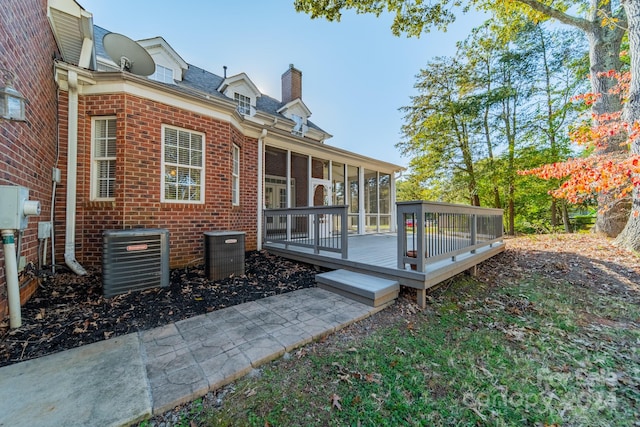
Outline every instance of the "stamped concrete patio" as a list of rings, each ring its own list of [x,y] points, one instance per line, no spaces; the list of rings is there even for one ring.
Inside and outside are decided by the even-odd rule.
[[[261,365],[314,340],[367,317],[385,307],[374,308],[318,288],[311,288],[271,297],[208,313],[159,328],[115,338],[9,366],[0,368],[0,426],[114,426],[129,425],[194,399],[233,381]]]

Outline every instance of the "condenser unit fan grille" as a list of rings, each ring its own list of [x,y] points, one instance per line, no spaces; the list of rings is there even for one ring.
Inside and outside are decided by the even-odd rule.
[[[165,229],[132,229],[130,230],[108,230],[103,233],[103,278],[104,296],[110,297],[131,291],[137,291],[157,287],[169,287],[169,232]]]

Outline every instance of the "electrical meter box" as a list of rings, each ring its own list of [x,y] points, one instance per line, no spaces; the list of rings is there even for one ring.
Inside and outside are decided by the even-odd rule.
[[[0,230],[6,230],[10,229],[17,230],[23,230],[27,228],[28,220],[29,215],[40,215],[40,205],[38,201],[29,201],[29,191],[26,187],[18,186],[10,186],[4,185],[0,187]]]

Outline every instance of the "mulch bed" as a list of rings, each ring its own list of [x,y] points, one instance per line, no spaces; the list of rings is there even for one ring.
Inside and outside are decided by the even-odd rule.
[[[203,266],[172,270],[170,287],[126,294],[107,299],[103,297],[101,273],[97,271],[82,277],[67,272],[44,278],[40,288],[22,310],[23,327],[13,330],[9,330],[8,319],[0,325],[0,367],[113,337],[152,328],[222,308],[278,294],[315,286],[315,270],[312,266],[291,261],[262,252],[247,253],[244,276],[212,282],[206,279]],[[565,282],[577,287],[588,287],[607,294],[615,294],[640,304],[640,262],[637,255],[612,245],[611,240],[590,234],[586,235],[560,235],[528,236],[507,239],[507,251],[480,264],[478,280],[494,286],[532,276],[555,282]],[[404,288],[399,303],[373,317],[372,322],[379,325],[390,323],[412,310],[415,299],[414,293]],[[360,322],[340,333],[360,331],[369,334],[371,325],[367,322]]]
[[[170,287],[128,293],[110,298],[103,297],[102,278],[100,271],[92,271],[86,276],[78,276],[70,272],[58,272],[53,276],[45,277],[36,293],[22,309],[22,327],[10,330],[8,319],[0,325],[0,367],[122,335],[164,325],[194,316],[231,306],[275,295],[315,286],[315,276],[317,272],[312,266],[294,262],[261,251],[247,253],[245,260],[245,275],[214,281],[207,280],[203,266],[171,270]]]

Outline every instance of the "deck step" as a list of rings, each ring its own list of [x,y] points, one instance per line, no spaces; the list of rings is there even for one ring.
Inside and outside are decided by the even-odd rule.
[[[336,270],[316,275],[316,281],[319,287],[339,294],[351,299],[361,302],[370,306],[377,307],[388,303],[396,299],[399,293],[399,282],[341,269]]]

